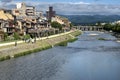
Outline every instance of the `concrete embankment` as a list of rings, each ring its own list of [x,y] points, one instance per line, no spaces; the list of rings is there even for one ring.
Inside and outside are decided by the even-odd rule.
[[[39,39],[36,39],[38,40],[34,43],[24,43],[24,42],[19,44],[16,46],[15,46],[12,44],[7,45],[5,46],[4,44],[4,47],[0,47],[0,61],[2,61],[8,59],[15,58],[21,56],[25,56],[25,55],[41,51],[41,50],[45,50],[46,49],[51,48],[56,45],[63,44],[65,41],[65,43],[71,41],[75,40],[76,39],[75,35],[76,36],[81,34],[81,31],[77,30],[72,31],[68,32],[55,35],[54,35],[47,37]]]

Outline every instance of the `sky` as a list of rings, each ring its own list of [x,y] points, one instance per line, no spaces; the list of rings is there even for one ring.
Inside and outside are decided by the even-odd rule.
[[[49,6],[53,6],[54,10],[58,13],[57,14],[75,15],[95,15],[93,14],[97,15],[95,14],[106,15],[120,15],[120,0],[0,0],[0,7],[8,8],[12,9],[10,8],[15,8],[16,3],[20,2],[24,2],[28,5],[31,5],[36,7],[36,10],[45,12],[48,8]]]
[[[77,3],[81,2],[86,3],[91,3],[104,4],[120,4],[120,0],[0,0],[2,2],[10,2],[14,1],[19,2],[23,1],[30,2],[42,2],[53,3],[51,2],[56,3],[54,2],[59,3],[71,3],[69,2],[73,3]]]

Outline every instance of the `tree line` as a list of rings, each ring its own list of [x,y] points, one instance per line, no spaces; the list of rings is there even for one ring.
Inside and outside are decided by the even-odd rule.
[[[120,33],[120,24],[117,23],[115,24],[106,23],[103,28],[105,29],[103,30],[111,31],[115,32]]]

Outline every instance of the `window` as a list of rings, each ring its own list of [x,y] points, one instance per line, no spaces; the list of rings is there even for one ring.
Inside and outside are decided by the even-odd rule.
[[[17,10],[15,10],[15,13],[19,13],[19,11]]]

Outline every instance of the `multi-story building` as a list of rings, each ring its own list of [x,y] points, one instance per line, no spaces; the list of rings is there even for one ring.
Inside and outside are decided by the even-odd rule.
[[[52,17],[51,22],[55,22],[53,21],[60,23],[63,27],[61,28],[65,31],[68,31],[70,28],[70,23],[71,23],[67,18],[59,16],[54,16],[56,17]]]
[[[26,15],[29,16],[35,16],[35,7],[31,6],[26,6]]]
[[[36,11],[36,16],[40,18],[44,18],[43,11]]]
[[[20,27],[21,32],[25,33],[29,32],[25,30],[27,30],[30,28],[34,28],[36,25],[37,20],[37,16],[35,15],[36,11],[35,13],[35,7],[33,6],[28,6],[24,3],[17,3],[16,8],[17,9],[13,9],[13,15],[17,16],[16,17],[16,21],[18,22],[19,29]],[[27,28],[28,29],[26,29],[26,28]]]
[[[59,16],[55,16],[54,18],[53,16],[51,20],[52,22],[55,21],[65,26],[65,27],[69,27],[71,22],[66,18],[64,17]]]
[[[25,3],[17,3],[16,5],[16,9],[13,9],[12,11],[13,15],[18,16],[26,16],[26,7]]]
[[[4,20],[2,19],[0,19],[0,41],[2,41],[4,37],[3,24]]]
[[[51,22],[54,22],[55,21],[63,25],[64,23],[61,17],[59,16],[54,16],[56,17],[52,17]]]
[[[46,11],[46,13],[47,19],[51,21],[52,17],[55,17],[56,12],[54,10],[53,12],[53,7],[51,5],[49,8],[49,11]]]
[[[28,6],[24,3],[17,3],[16,8],[17,9],[13,9],[12,13],[14,13],[12,14],[18,17],[18,18],[23,17],[24,17],[28,16],[26,17],[31,16],[35,16],[35,7],[33,6]]]
[[[5,10],[3,9],[1,9],[0,12],[0,29],[5,32],[9,34],[12,34],[13,33],[15,29],[14,25],[13,21],[14,23],[14,17],[11,15],[13,14],[11,14]]]

